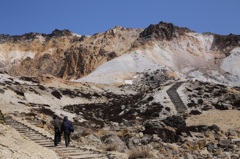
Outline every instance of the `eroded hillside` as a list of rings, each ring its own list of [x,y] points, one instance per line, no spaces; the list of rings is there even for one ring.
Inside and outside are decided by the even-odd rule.
[[[121,55],[131,47],[131,43],[137,38],[141,30],[142,29],[130,29],[119,27],[118,26],[104,33],[100,33],[90,36],[85,36],[77,35],[67,30],[55,30],[50,34],[46,34],[30,33],[19,36],[15,36],[1,35],[1,44],[0,48],[1,64],[1,69],[13,75],[35,77],[40,76],[43,74],[48,74],[65,79],[74,79],[82,77],[88,74],[103,63]]]
[[[230,84],[237,85],[240,75],[236,69],[229,69],[229,67],[237,67],[240,65],[231,59],[235,58],[239,58],[239,43],[240,39],[239,35],[228,34],[227,36],[210,33],[199,34],[189,29],[176,26],[170,23],[159,22],[159,24],[151,25],[144,29],[131,29],[118,26],[105,32],[95,34],[91,36],[78,35],[73,33],[68,30],[55,30],[50,34],[30,33],[18,36],[1,35],[0,42],[1,70],[6,71],[12,75],[32,77],[38,77],[44,74],[52,75],[58,78],[76,80],[82,77],[86,77],[91,73],[96,74],[82,81],[86,81],[102,83],[123,83],[127,79],[132,79],[137,72],[143,72],[150,68],[159,69],[166,67],[171,70],[180,77],[189,78],[194,77]],[[105,78],[114,79],[115,76],[122,77],[115,81],[105,82]],[[225,65],[226,61],[232,61],[229,66]],[[117,59],[109,64],[113,59]],[[100,70],[100,76],[98,75]]]

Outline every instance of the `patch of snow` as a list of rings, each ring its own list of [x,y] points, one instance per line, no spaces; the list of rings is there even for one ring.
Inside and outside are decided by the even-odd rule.
[[[81,37],[83,36],[81,35],[76,33],[72,33],[72,35],[80,38]]]
[[[131,85],[133,84],[133,80],[125,80],[125,82],[123,83]]]

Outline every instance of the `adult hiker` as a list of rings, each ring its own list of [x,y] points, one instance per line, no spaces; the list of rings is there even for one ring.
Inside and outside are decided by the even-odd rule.
[[[70,143],[70,138],[71,132],[74,132],[74,128],[72,122],[68,120],[68,118],[66,115],[63,120],[63,122],[61,126],[61,132],[65,133],[64,134],[65,143],[66,147],[68,147]]]
[[[55,116],[54,114],[52,124],[54,127],[54,133],[55,131],[54,138],[54,145],[57,146],[60,141],[61,143],[61,122],[58,118],[56,114]]]

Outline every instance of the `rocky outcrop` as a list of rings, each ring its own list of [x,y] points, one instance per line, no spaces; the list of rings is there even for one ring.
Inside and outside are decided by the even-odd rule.
[[[199,111],[199,113],[211,109],[226,110],[239,109],[239,104],[235,104],[239,101],[240,96],[238,91],[233,89],[231,89],[224,85],[218,84],[219,85],[209,83],[207,82],[196,81],[194,82],[190,82],[188,86],[186,88],[186,96],[188,97],[188,101],[187,105],[189,110]]]
[[[235,47],[240,47],[240,35],[238,35],[230,34],[226,36],[224,35],[220,35],[216,34],[214,35],[214,39],[211,49],[214,50],[219,50],[223,51],[226,55],[229,55],[229,51],[230,51]]]
[[[150,39],[163,40],[167,40],[169,41],[173,39],[174,38],[176,38],[181,35],[184,35],[185,32],[193,32],[187,28],[184,28],[176,26],[171,23],[159,22],[161,23],[159,23],[155,25],[152,24],[148,27],[140,34],[139,38]]]
[[[66,29],[62,30],[54,29],[56,30],[52,31],[52,33],[46,36],[53,37],[56,36],[54,37],[65,36],[72,36],[72,32]]]
[[[5,42],[14,43],[19,42],[23,41],[21,42],[32,40],[34,40],[38,37],[36,36],[41,36],[47,39],[49,39],[53,37],[70,36],[72,36],[72,32],[66,29],[62,30],[55,29],[51,34],[44,34],[32,32],[21,35],[16,35],[12,36],[3,34],[0,34],[0,43],[7,43]]]

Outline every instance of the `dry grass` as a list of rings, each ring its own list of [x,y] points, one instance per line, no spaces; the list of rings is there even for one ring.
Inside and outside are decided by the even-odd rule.
[[[214,124],[215,124],[221,128],[221,130],[227,131],[229,129],[236,129],[240,127],[240,111],[238,110],[223,110],[225,111],[219,110],[211,110],[204,112],[205,113],[199,115],[195,115],[190,117],[186,120],[187,126],[206,125],[211,126]]]
[[[129,154],[129,155],[128,159],[132,159],[145,158],[155,158],[155,156],[154,156],[151,148],[147,146],[138,146],[140,147],[136,147],[130,150],[128,154]]]
[[[108,151],[119,151],[119,145],[115,143],[110,143],[112,144],[108,144],[105,146],[105,150]]]
[[[94,133],[95,132],[90,129],[87,129],[83,130],[83,131],[81,135],[82,136],[84,137]]]
[[[122,129],[124,130],[120,130],[117,134],[120,138],[128,136],[132,136],[132,132],[128,129]]]
[[[236,90],[233,88],[227,88],[228,94],[234,94],[236,96],[240,96],[240,91]]]

